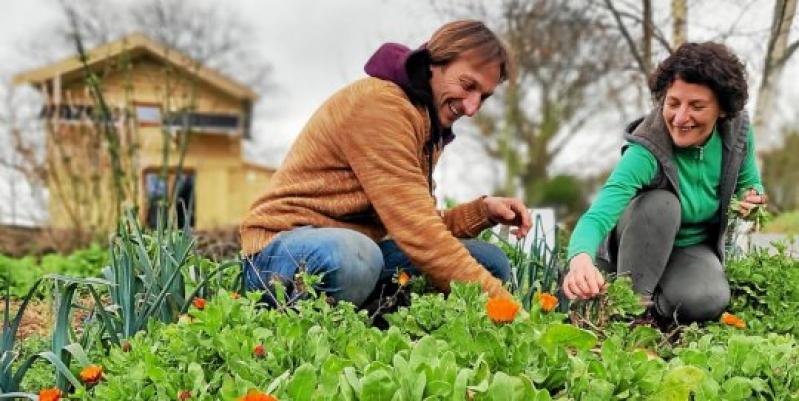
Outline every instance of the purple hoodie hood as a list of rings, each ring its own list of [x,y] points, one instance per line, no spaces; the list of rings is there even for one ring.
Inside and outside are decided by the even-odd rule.
[[[369,76],[393,82],[404,88],[410,87],[410,80],[406,68],[406,64],[412,52],[411,49],[404,45],[396,43],[385,43],[372,55],[364,66],[364,70]]]
[[[412,50],[406,46],[398,43],[385,43],[372,55],[364,66],[364,70],[369,76],[393,82],[401,87],[411,99],[418,97],[418,93],[424,89],[415,87],[409,73],[409,69],[418,68],[423,65],[425,69],[430,64],[419,63],[419,60],[428,52],[424,44],[418,49]],[[443,145],[447,145],[456,137],[450,128],[441,128],[441,138],[443,141]],[[437,116],[436,110],[432,110],[433,114]],[[428,94],[432,99],[432,95]]]

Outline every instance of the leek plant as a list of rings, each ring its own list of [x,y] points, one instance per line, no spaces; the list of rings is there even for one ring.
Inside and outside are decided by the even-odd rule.
[[[563,262],[560,257],[558,238],[556,234],[553,247],[548,245],[547,238],[541,216],[536,216],[532,230],[527,236],[512,244],[505,233],[498,233],[492,230],[486,230],[481,235],[482,239],[491,242],[495,242],[509,257],[512,271],[510,283],[510,291],[521,301],[525,310],[530,310],[536,292],[546,292],[557,294],[559,301],[558,307],[560,311],[568,310],[569,301],[557,290],[562,279],[563,269]]]
[[[0,391],[0,399],[9,398],[19,398],[23,397],[36,400],[36,395],[20,392],[20,384],[23,380],[27,372],[38,359],[43,359],[48,361],[55,367],[57,374],[63,380],[77,387],[82,386],[58,355],[52,351],[45,351],[32,355],[22,362],[14,369],[14,363],[18,357],[18,353],[15,348],[18,330],[24,313],[43,280],[41,279],[36,281],[22,300],[19,308],[12,319],[10,311],[10,293],[7,286],[6,290],[5,305],[3,318],[2,340],[0,344]]]

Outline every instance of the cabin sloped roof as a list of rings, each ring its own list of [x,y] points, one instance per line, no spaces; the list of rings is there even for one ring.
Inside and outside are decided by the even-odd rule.
[[[186,73],[193,74],[206,83],[238,99],[252,101],[257,100],[257,94],[245,85],[213,69],[203,66],[197,61],[175,49],[164,45],[140,33],[136,33],[87,51],[88,65],[94,66],[116,57],[127,51],[133,57],[142,53],[146,53],[158,59],[171,64]],[[83,66],[77,55],[67,59],[17,74],[14,78],[14,84],[29,84],[37,86],[50,80],[59,75],[68,76],[81,73]]]

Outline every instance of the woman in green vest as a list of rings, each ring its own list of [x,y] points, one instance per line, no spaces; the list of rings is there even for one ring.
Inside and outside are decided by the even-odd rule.
[[[569,270],[563,282],[563,291],[567,297],[585,299],[594,297],[604,289],[605,281],[597,266],[631,277],[634,288],[659,316],[685,322],[717,319],[728,305],[730,297],[729,285],[724,273],[724,233],[727,228],[727,212],[733,195],[741,201],[740,214],[747,215],[756,207],[765,205],[766,199],[755,159],[753,135],[744,106],[748,96],[744,65],[725,45],[711,42],[684,44],[660,64],[648,82],[656,107],[646,116],[627,126],[623,155],[591,206],[577,223],[568,248]]]

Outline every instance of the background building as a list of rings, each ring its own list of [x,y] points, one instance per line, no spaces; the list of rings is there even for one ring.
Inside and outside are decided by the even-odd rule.
[[[242,158],[242,142],[249,137],[255,93],[242,84],[200,64],[194,60],[141,34],[135,34],[87,51],[87,63],[92,79],[78,56],[18,74],[14,79],[14,83],[32,85],[43,93],[46,100],[40,116],[46,120],[49,206],[50,226],[96,229],[116,222],[115,195],[120,192],[125,205],[136,204],[142,221],[153,225],[156,217],[154,206],[169,195],[175,195],[179,222],[186,218],[184,211],[193,210],[191,224],[200,230],[237,225],[251,203],[263,190],[274,170],[247,162]],[[109,113],[104,116],[97,94],[92,92],[94,80]],[[116,169],[119,184],[113,183]]]

